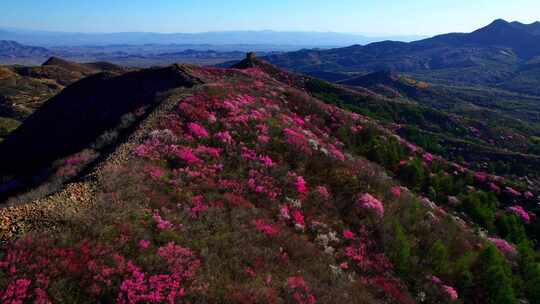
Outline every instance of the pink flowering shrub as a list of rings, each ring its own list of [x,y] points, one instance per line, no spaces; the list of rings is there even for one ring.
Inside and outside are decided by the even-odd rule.
[[[431,276],[431,282],[437,286],[444,293],[446,297],[452,301],[456,301],[458,298],[458,294],[455,288],[452,287],[448,285],[445,285],[441,279],[435,276]]]
[[[288,128],[283,129],[283,130],[287,143],[294,147],[300,151],[305,154],[310,155],[312,154],[312,150],[310,148],[308,144],[308,140],[306,139],[305,135],[295,130]]]
[[[427,162],[432,162],[434,159],[433,155],[429,153],[425,153],[423,156],[423,160]]]
[[[194,256],[190,249],[175,245],[172,241],[165,246],[158,248],[157,254],[167,265],[170,273],[166,274],[148,275],[143,272],[130,261],[127,265],[129,275],[124,279],[120,285],[120,291],[116,300],[117,303],[135,304],[136,303],[164,303],[162,302],[174,303],[182,299],[186,294],[186,290],[189,283],[194,277],[200,265],[200,261]]]
[[[27,279],[18,279],[13,282],[8,286],[4,292],[0,292],[0,298],[2,301],[2,303],[13,303],[11,304],[23,303],[29,298],[28,291],[31,284],[31,281]],[[42,299],[41,303],[45,303],[46,299]]]
[[[147,249],[149,248],[151,243],[149,242],[151,241],[145,240],[141,240],[138,242],[138,246],[142,249]]]
[[[394,197],[396,198],[400,198],[401,196],[401,187],[399,186],[395,186],[391,188],[391,192]]]
[[[209,134],[207,130],[202,126],[196,123],[189,123],[188,126],[188,128],[191,134],[197,137],[201,138],[205,138],[209,137]]]
[[[501,188],[494,183],[492,181],[489,185],[490,190],[498,194],[501,192]]]
[[[500,251],[505,254],[514,254],[517,252],[514,246],[505,240],[497,238],[489,238],[489,239],[495,246]]]
[[[295,277],[289,277],[287,280],[287,286],[291,293],[292,293],[292,297],[297,304],[313,304],[317,301],[314,295],[310,293],[310,290],[308,286],[303,277],[299,276]]]
[[[373,240],[368,238],[365,227],[361,227],[354,239],[348,239],[353,241],[343,249],[343,255],[359,269],[364,272],[375,274],[382,274],[392,269],[393,267],[391,263],[381,251],[376,249],[376,244]],[[350,238],[351,234],[347,233]]]
[[[60,162],[59,162],[58,166],[56,170],[56,176],[63,178],[70,178],[75,176],[81,172],[83,168],[100,155],[95,151],[90,149],[86,149],[86,150],[71,156],[67,158]]]
[[[214,135],[214,137],[223,143],[227,144],[231,144],[233,143],[233,139],[231,135],[228,131],[223,131],[225,132],[219,132]]]
[[[170,229],[173,227],[172,223],[166,220],[164,220],[158,212],[155,212],[153,216],[153,218],[156,224],[156,228],[159,230],[165,230]]]
[[[516,205],[517,206],[512,206],[507,208],[507,210],[508,212],[516,215],[524,221],[524,222],[529,223],[530,221],[530,216],[528,212],[524,210],[522,206]]]
[[[347,229],[343,231],[343,238],[347,240],[351,240],[355,239],[355,235],[352,231]]]
[[[487,180],[488,176],[487,173],[483,172],[475,172],[474,177],[477,182],[483,183]]]
[[[193,149],[186,147],[181,147],[183,148],[176,149],[175,153],[178,158],[184,161],[189,165],[196,164],[194,163],[200,162],[200,160],[194,153]]]
[[[452,287],[447,285],[443,285],[442,288],[444,292],[448,295],[451,301],[456,301],[458,298],[458,294],[456,290]]]
[[[16,301],[39,303],[51,303],[48,291],[63,285],[54,285],[61,282],[57,281],[64,279],[65,284],[74,284],[79,290],[79,296],[95,297],[105,294],[110,294],[111,288],[128,274],[130,262],[126,264],[126,259],[111,246],[83,241],[68,247],[59,247],[46,240],[35,241],[28,239],[19,241],[7,251],[5,256],[0,260],[0,276],[8,274],[8,278],[12,278],[11,283],[4,292],[0,292],[0,297],[4,303],[19,303]],[[15,279],[19,276],[26,276],[25,280]]]
[[[268,236],[274,236],[278,234],[279,232],[279,228],[275,225],[268,224],[265,220],[261,219],[256,219],[258,220],[254,220],[253,224],[255,225],[256,230]]]
[[[291,215],[294,223],[296,226],[302,229],[305,227],[305,223],[304,216],[299,210],[294,210]]]
[[[516,197],[522,196],[520,192],[516,190],[511,187],[508,186],[504,188],[504,191],[510,195]]]
[[[305,195],[307,192],[307,188],[306,183],[303,177],[302,176],[298,176],[296,179],[295,185],[296,187],[296,191],[301,195]]]
[[[361,209],[370,212],[374,213],[377,217],[382,218],[384,214],[384,207],[381,201],[374,197],[370,194],[369,193],[365,193],[360,195],[357,201],[357,206]]]
[[[325,200],[331,199],[330,198],[331,196],[329,191],[328,190],[325,186],[318,186],[316,189],[317,193]]]

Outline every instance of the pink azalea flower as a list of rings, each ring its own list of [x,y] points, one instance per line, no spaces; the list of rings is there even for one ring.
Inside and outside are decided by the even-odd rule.
[[[30,280],[22,278],[11,282],[3,293],[0,290],[0,300],[5,300],[10,301],[6,303],[20,304],[24,303],[29,296],[27,293],[29,288],[31,284]]]
[[[306,194],[307,192],[306,182],[302,176],[298,176],[295,183],[296,189],[299,194]]]
[[[188,128],[191,134],[197,137],[201,138],[205,138],[209,137],[209,133],[208,132],[205,128],[200,125],[196,123],[189,123],[188,126]]]
[[[216,133],[214,137],[220,141],[226,144],[231,144],[233,141],[232,137],[228,131],[226,131],[222,132]]]
[[[367,193],[363,193],[359,198],[357,202],[358,206],[362,209],[370,211],[374,213],[380,218],[382,218],[384,214],[384,207],[381,201],[371,195],[372,194]]]
[[[196,218],[198,217],[200,213],[207,211],[210,207],[204,202],[204,197],[201,195],[196,195],[198,196],[193,196],[191,199],[191,205],[189,209],[189,214],[190,212],[191,217]]]
[[[505,254],[515,254],[516,252],[516,250],[514,246],[505,240],[497,238],[489,238],[489,239],[495,246],[500,251]]]
[[[493,182],[489,184],[490,190],[491,190],[496,193],[500,193],[501,192],[501,188],[494,183]]]
[[[283,217],[285,219],[289,219],[291,218],[289,208],[287,205],[284,205],[280,207],[280,213],[281,217]]]
[[[259,135],[258,137],[258,141],[261,143],[265,144],[269,142],[270,138],[269,136],[265,135]]]
[[[347,229],[343,231],[343,237],[348,240],[352,240],[355,239],[355,235],[352,231]]]
[[[487,173],[483,172],[475,172],[474,176],[475,180],[481,183],[485,182],[486,181],[488,177]]]
[[[274,164],[272,160],[269,156],[262,156],[258,158],[260,159],[259,160],[263,163],[264,166],[269,168],[273,166]]]
[[[319,193],[319,194],[322,198],[326,200],[330,198],[330,194],[328,190],[325,186],[318,186],[316,189],[317,193]]]
[[[268,236],[274,236],[278,234],[279,233],[279,229],[277,226],[266,223],[263,219],[259,219],[252,221],[255,226],[256,230]]]
[[[150,241],[144,240],[140,240],[138,243],[139,247],[143,249],[145,249],[149,248],[150,244]]]
[[[340,264],[339,267],[344,270],[348,269],[349,267],[348,263],[346,262],[344,262]]]
[[[156,227],[160,230],[165,230],[169,229],[173,227],[172,223],[168,221],[163,219],[160,215],[158,212],[154,213],[153,218],[156,223]]]
[[[520,192],[516,190],[511,187],[507,187],[509,186],[505,187],[505,192],[511,195],[516,197],[521,196],[521,193]]]
[[[256,277],[256,273],[254,271],[251,267],[245,267],[244,269],[244,273],[248,275],[248,276],[252,278]]]
[[[164,173],[162,168],[154,166],[148,166],[147,169],[148,173],[152,179],[156,180],[160,180]]]
[[[429,153],[425,153],[423,156],[423,160],[427,162],[430,162],[434,160],[434,156],[433,155]]]
[[[442,282],[439,278],[435,276],[431,276],[431,281],[436,284],[442,284]]]
[[[337,148],[333,145],[329,145],[329,150],[332,156],[338,160],[343,161],[345,161],[345,157],[343,153]]]
[[[303,214],[298,210],[294,210],[292,213],[292,217],[295,224],[301,227],[305,227],[305,222]]]
[[[297,277],[289,277],[287,280],[287,286],[292,289],[306,289],[307,287],[307,285],[303,277],[299,276],[295,276]]]
[[[456,290],[452,287],[447,285],[443,285],[442,288],[445,293],[449,296],[452,301],[454,301],[458,299],[458,294]]]
[[[194,153],[192,148],[186,147],[181,147],[183,148],[179,148],[176,152],[176,155],[182,160],[186,162],[189,165],[199,162],[200,162],[200,160]]]
[[[399,198],[400,198],[401,194],[401,187],[399,186],[395,186],[391,188],[391,193],[392,193],[394,197]]]
[[[530,222],[530,216],[528,212],[523,209],[524,208],[518,205],[517,205],[515,206],[514,206],[507,208],[507,211],[516,215],[522,219],[524,221],[528,223]]]

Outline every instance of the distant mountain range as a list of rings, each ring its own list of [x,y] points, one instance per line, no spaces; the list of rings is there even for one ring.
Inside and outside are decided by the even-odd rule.
[[[18,58],[48,56],[50,56],[52,52],[46,48],[40,47],[29,46],[23,45],[14,41],[0,40],[0,58]]]
[[[191,33],[157,33],[137,32],[115,33],[78,33],[56,32],[10,29],[0,29],[0,40],[12,40],[20,43],[47,47],[66,46],[96,46],[126,44],[132,45],[155,44],[199,44],[222,45],[247,44],[263,45],[313,47],[345,46],[355,44],[365,44],[385,40],[413,41],[422,38],[418,36],[403,36],[369,37],[357,34],[326,32],[283,32],[266,30],[262,31],[234,31]]]
[[[525,24],[517,22],[509,22],[499,19],[485,27],[470,33],[451,33],[409,43],[392,41],[387,41],[369,44],[364,46],[358,45],[327,50],[304,50],[273,55],[263,58],[281,67],[332,81],[341,81],[356,76],[383,70],[390,70],[412,74],[421,79],[438,82],[485,85],[494,86],[529,93],[540,94],[540,22]]]
[[[220,48],[219,46],[201,45],[148,45],[138,46],[118,45],[114,46],[60,47],[47,48],[24,45],[15,41],[5,40],[0,40],[0,64],[5,64],[10,65],[14,64],[39,66],[50,57],[60,57],[79,62],[85,62],[106,61],[126,66],[146,67],[156,65],[166,65],[176,62],[185,62],[209,65],[243,58],[245,54],[245,50],[250,50],[247,46],[239,45],[232,45],[225,48]],[[262,50],[261,54],[272,54]]]

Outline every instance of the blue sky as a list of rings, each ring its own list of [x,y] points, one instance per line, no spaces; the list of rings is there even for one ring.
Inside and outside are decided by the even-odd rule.
[[[289,30],[349,32],[396,35],[407,34],[435,34],[455,31],[467,32],[487,24],[498,17],[511,21],[516,20],[529,23],[540,19],[540,0],[255,0],[251,1],[245,0],[0,0],[0,27],[10,27],[62,31],[101,32],[145,31],[150,32],[192,32],[234,30],[258,30],[267,29],[283,31]]]

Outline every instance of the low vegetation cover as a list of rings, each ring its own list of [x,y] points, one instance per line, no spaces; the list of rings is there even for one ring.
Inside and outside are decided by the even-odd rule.
[[[264,68],[228,69],[190,67],[189,72],[204,83],[185,90],[186,96],[145,130],[145,136],[130,152],[130,160],[103,167],[94,208],[65,218],[60,232],[36,231],[5,243],[0,253],[0,299],[2,303],[441,303],[517,303],[520,299],[540,304],[540,260],[535,248],[537,236],[537,194],[530,189],[484,172],[477,172],[429,153],[403,139],[370,118],[321,101],[298,87],[303,81],[288,73],[274,74]],[[67,165],[77,164],[86,153],[65,161]]]

